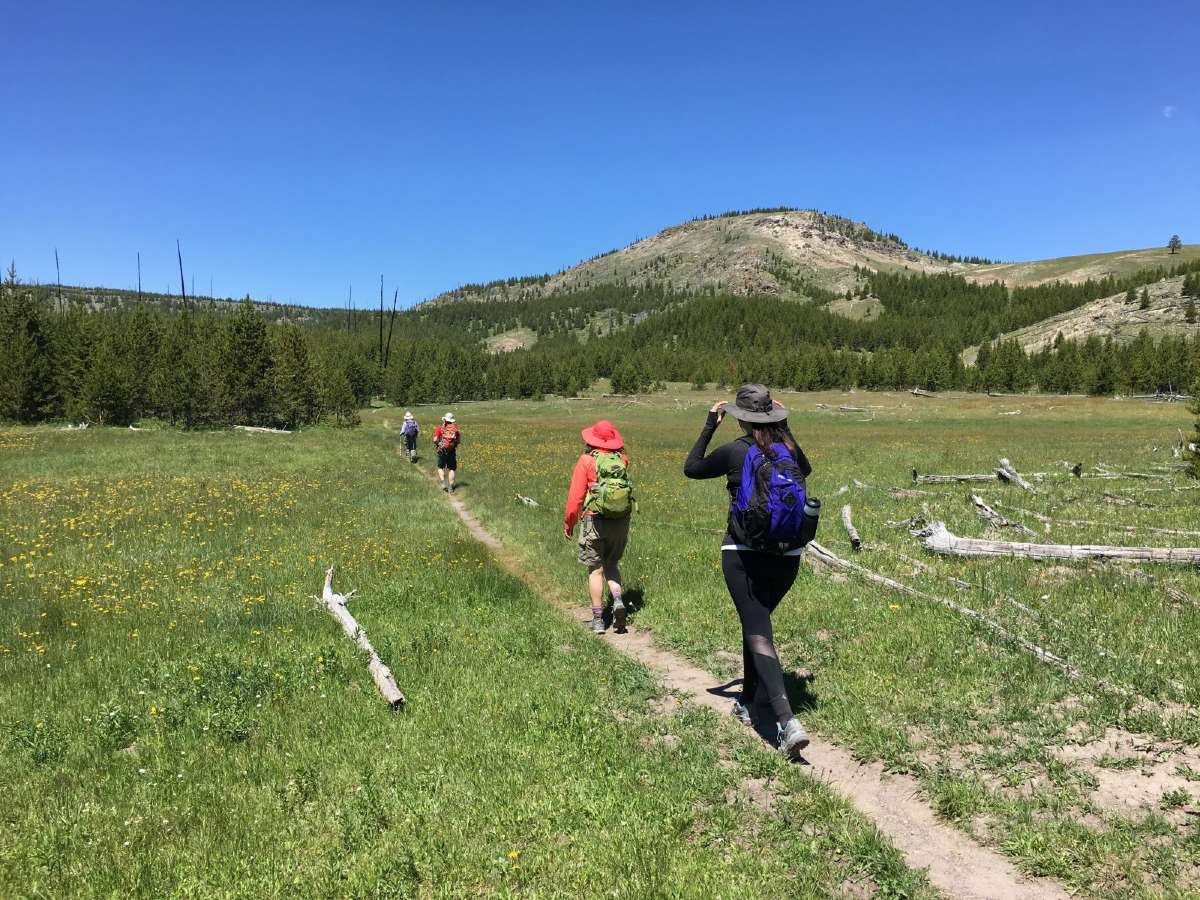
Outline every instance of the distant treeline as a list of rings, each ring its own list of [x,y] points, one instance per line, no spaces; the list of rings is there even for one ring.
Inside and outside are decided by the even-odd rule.
[[[321,421],[352,422],[373,395],[405,403],[576,394],[604,376],[619,393],[641,393],[666,380],[729,386],[749,379],[801,390],[846,387],[1078,392],[1100,394],[1186,390],[1200,375],[1200,341],[1143,335],[1125,346],[1093,337],[1082,343],[1060,340],[1042,352],[1027,355],[1014,340],[995,343],[996,336],[1085,303],[1172,275],[1186,275],[1189,289],[1200,288],[1200,262],[1118,279],[1010,290],[1001,285],[975,285],[953,275],[861,274],[885,310],[870,321],[855,321],[825,310],[823,295],[814,303],[620,284],[503,303],[463,302],[424,306],[396,314],[393,339],[383,340],[387,317],[359,312],[353,321],[334,310],[302,326],[267,318],[250,300],[218,310],[180,299],[167,310],[146,303],[89,313],[81,303],[59,303],[56,289],[19,284],[12,269],[0,287],[0,419],[25,422],[62,419],[128,424],[150,416],[191,428],[243,424],[292,427]],[[498,354],[485,352],[484,338],[517,327],[532,329],[539,338],[534,348]],[[976,365],[964,367],[960,352],[973,344],[981,347]]]

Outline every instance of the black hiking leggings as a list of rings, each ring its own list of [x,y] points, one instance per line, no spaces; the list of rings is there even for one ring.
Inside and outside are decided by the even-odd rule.
[[[743,703],[748,706],[755,701],[756,691],[763,689],[778,723],[786,723],[793,715],[785,688],[782,669],[774,645],[771,615],[793,585],[798,573],[800,557],[752,551],[722,550],[722,568],[727,587],[737,610],[742,627],[744,676],[743,681]]]

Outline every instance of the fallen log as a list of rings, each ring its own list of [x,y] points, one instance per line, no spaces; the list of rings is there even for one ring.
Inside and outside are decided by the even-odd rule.
[[[912,479],[914,484],[947,484],[973,482],[992,482],[996,480],[996,476],[989,474],[919,474],[916,468],[912,468]]]
[[[1015,469],[1007,458],[1001,458],[999,461],[999,466],[996,471],[997,477],[1006,482],[1014,483],[1026,490],[1037,495],[1040,491],[1022,477]]]
[[[406,698],[398,687],[388,666],[382,662],[361,626],[346,608],[346,603],[353,597],[353,591],[348,595],[335,594],[332,590],[333,567],[326,569],[324,586],[319,600],[331,615],[338,621],[347,637],[369,656],[368,669],[374,682],[380,693],[393,709],[401,708],[406,702]]]
[[[284,429],[278,429],[258,426],[236,425],[232,429],[252,433],[281,434],[291,434],[294,432]]]
[[[842,522],[854,551],[860,551],[862,547],[862,541],[852,522],[852,510],[849,504],[842,506],[841,513]]]
[[[515,496],[515,501],[529,507],[537,507],[541,505],[537,501],[530,497],[517,493]]]
[[[942,522],[933,522],[920,535],[924,540],[924,548],[936,554],[972,557],[1012,557],[1036,559],[1092,560],[1128,560],[1183,565],[1200,565],[1200,548],[1124,547],[1097,545],[1040,544],[989,540],[959,537],[950,532]]]
[[[940,605],[977,623],[987,630],[1045,663],[1056,667],[1072,678],[1085,677],[1084,673],[1064,659],[1037,645],[1017,635],[973,609],[947,599],[930,595],[855,563],[841,559],[815,541],[809,544],[806,556],[827,566],[856,574],[870,582],[911,597]]]
[[[868,410],[864,407],[842,405],[838,407],[838,411],[843,412],[867,412]]]
[[[1033,530],[1022,524],[1009,519],[999,513],[986,503],[980,496],[972,494],[969,498],[975,506],[979,514],[991,524],[998,528],[1006,528],[1015,529],[1032,536],[1036,534]]]
[[[909,392],[915,396],[931,398],[938,396],[933,392],[918,388],[914,388]]]

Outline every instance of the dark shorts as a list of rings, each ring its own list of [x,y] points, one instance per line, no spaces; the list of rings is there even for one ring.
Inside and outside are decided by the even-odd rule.
[[[591,571],[598,568],[616,565],[624,554],[628,539],[630,518],[606,518],[594,516],[583,516],[580,521],[580,532],[578,542],[578,560]]]
[[[417,441],[417,434],[407,434],[404,436],[405,442],[405,446],[407,450],[415,450]]]
[[[456,447],[449,450],[438,450],[437,455],[437,468],[453,471],[457,470]]]

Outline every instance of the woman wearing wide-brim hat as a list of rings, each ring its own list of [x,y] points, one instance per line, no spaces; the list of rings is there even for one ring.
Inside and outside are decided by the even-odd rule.
[[[739,388],[734,402],[719,401],[710,408],[705,425],[685,463],[684,473],[688,478],[705,479],[725,476],[730,498],[730,512],[721,545],[723,574],[742,626],[744,675],[742,698],[733,705],[733,714],[750,725],[755,707],[768,704],[778,725],[780,749],[792,759],[810,742],[805,730],[793,714],[785,687],[783,673],[773,639],[771,615],[796,580],[803,550],[770,551],[750,547],[733,505],[741,485],[745,458],[753,445],[773,459],[783,445],[804,478],[811,472],[811,466],[786,425],[787,409],[772,399],[766,386],[748,383]],[[737,420],[743,434],[705,456],[710,441],[726,414]]]
[[[630,515],[635,507],[628,473],[629,459],[624,448],[624,441],[618,430],[608,420],[600,420],[580,431],[585,446],[573,470],[564,511],[563,530],[566,539],[571,540],[577,523],[581,527],[578,542],[578,558],[588,571],[588,583],[592,612],[591,631],[604,633],[604,589],[607,584],[612,601],[612,618],[615,631],[625,631],[627,610],[624,603],[619,565],[628,541]]]

